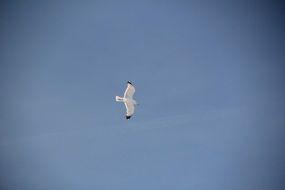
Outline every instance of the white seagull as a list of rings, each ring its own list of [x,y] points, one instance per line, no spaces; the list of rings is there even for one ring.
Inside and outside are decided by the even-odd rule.
[[[116,101],[119,102],[123,102],[125,104],[126,110],[126,119],[129,120],[134,113],[135,107],[136,104],[137,106],[137,102],[133,99],[133,96],[135,92],[135,88],[129,80],[127,83],[127,89],[125,90],[124,97],[116,96]]]

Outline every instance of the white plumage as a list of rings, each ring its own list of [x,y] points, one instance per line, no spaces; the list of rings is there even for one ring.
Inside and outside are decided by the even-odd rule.
[[[137,105],[136,101],[133,98],[133,96],[135,92],[135,88],[131,82],[129,80],[127,83],[127,89],[125,90],[124,97],[116,96],[116,101],[119,102],[123,102],[125,104],[126,110],[126,119],[129,120],[134,113],[135,109],[135,105]]]

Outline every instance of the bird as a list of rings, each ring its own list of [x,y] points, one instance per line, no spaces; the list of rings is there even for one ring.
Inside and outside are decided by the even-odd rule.
[[[126,119],[129,120],[133,115],[135,110],[135,106],[138,105],[136,101],[136,100],[133,99],[133,96],[135,92],[135,88],[131,82],[129,81],[127,81],[127,87],[124,93],[124,95],[123,97],[117,96],[115,97],[116,101],[117,102],[123,102],[125,104],[126,110]]]

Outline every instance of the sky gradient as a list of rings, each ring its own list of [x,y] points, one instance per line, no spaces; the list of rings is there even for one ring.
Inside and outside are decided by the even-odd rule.
[[[0,189],[11,190],[47,190],[54,189],[69,190],[88,189],[159,190],[190,190],[279,190],[284,189],[285,173],[285,103],[284,78],[285,44],[284,5],[275,1],[251,2],[207,1],[122,1],[60,1],[42,2],[0,1]],[[135,98],[140,104],[131,120],[126,121],[124,105],[115,102],[115,95],[123,95],[128,80],[132,81],[136,88]]]

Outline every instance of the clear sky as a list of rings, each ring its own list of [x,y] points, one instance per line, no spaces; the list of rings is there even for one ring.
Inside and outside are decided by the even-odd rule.
[[[285,173],[285,104],[284,77],[285,45],[284,5],[275,1],[252,2],[206,1],[43,1],[1,1],[0,8],[0,190],[48,190],[52,189],[71,190],[85,189],[128,190],[277,190],[284,189]],[[123,95],[128,80],[132,81],[136,88],[135,98],[140,104],[131,120],[126,121],[124,105],[115,102],[115,95]]]

